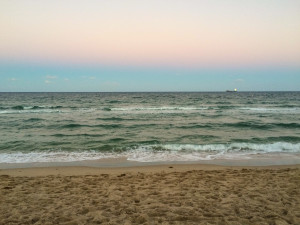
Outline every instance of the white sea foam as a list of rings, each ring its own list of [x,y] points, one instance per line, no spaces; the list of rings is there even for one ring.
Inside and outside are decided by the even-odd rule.
[[[253,112],[258,113],[283,113],[281,114],[298,113],[296,114],[300,113],[300,108],[294,107],[296,108],[271,108],[263,107],[265,108],[259,107],[242,107],[244,108],[240,108],[240,110]]]
[[[111,108],[111,111],[124,111],[135,112],[133,111],[142,112],[160,112],[177,111],[191,111],[206,110],[209,108],[205,107],[175,107],[167,106],[163,106],[161,107],[127,107],[115,108]]]
[[[1,109],[0,114],[36,114],[53,113],[73,113],[74,111],[81,112],[93,112],[97,110],[96,108],[79,108],[75,110],[71,109],[50,109],[46,108],[36,109],[32,109],[29,107],[24,107],[24,110],[2,110]]]
[[[6,153],[0,153],[0,163],[23,163],[44,162],[68,162],[79,161],[92,160],[119,157],[115,154],[103,153],[92,151],[69,152],[67,151],[34,151],[36,152],[32,152],[24,153],[26,152]]]
[[[31,113],[35,114],[44,113],[61,113],[64,111],[60,110],[46,109],[40,109],[36,110],[6,110],[0,111],[0,114],[24,114]]]
[[[0,153],[0,163],[22,163],[45,162],[66,162],[92,160],[124,157],[131,161],[146,162],[191,161],[222,159],[248,159],[258,154],[277,153],[290,153],[288,154],[300,153],[300,143],[275,142],[277,143],[264,144],[244,143],[218,144],[199,145],[185,144],[148,145],[142,145],[129,148],[122,151],[104,152],[95,151],[91,150],[87,151],[61,151],[61,150],[25,152],[12,152]]]
[[[159,145],[145,146],[140,146],[135,150],[128,156],[128,160],[144,162],[167,161],[193,161],[202,160],[225,159],[245,159],[251,157],[251,155],[271,153],[300,153],[300,143],[295,144],[283,142],[276,142],[278,143],[266,144],[238,143],[226,144],[193,145],[187,144],[182,145],[182,144]]]

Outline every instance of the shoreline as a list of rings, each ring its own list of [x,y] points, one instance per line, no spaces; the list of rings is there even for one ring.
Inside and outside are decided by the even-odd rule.
[[[177,172],[198,171],[227,170],[240,170],[244,169],[255,170],[272,170],[295,169],[300,169],[300,164],[278,165],[262,165],[258,166],[240,165],[228,165],[204,164],[179,164],[169,163],[171,164],[151,165],[138,166],[116,167],[100,167],[78,166],[56,166],[36,167],[18,168],[0,169],[0,176],[4,175],[15,176],[37,177],[38,176],[83,176],[89,175],[110,174],[112,175],[128,173],[157,173],[162,172],[166,173]]]
[[[108,158],[93,160],[72,161],[68,162],[39,162],[17,163],[0,163],[0,170],[11,169],[33,168],[54,167],[80,167],[103,168],[120,168],[143,167],[159,166],[172,165],[191,165],[198,166],[196,165],[218,166],[222,167],[223,166],[228,167],[232,166],[243,167],[251,166],[249,167],[270,166],[277,166],[300,165],[300,154],[291,154],[273,153],[271,154],[265,154],[252,156],[251,158],[242,159],[216,159],[208,160],[186,161],[166,161],[146,162],[142,162],[129,160],[125,157],[113,158]]]

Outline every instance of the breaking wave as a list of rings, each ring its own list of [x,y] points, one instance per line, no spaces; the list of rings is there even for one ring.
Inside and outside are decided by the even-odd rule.
[[[258,154],[279,153],[300,153],[300,143],[275,142],[275,143],[264,144],[246,143],[216,144],[199,145],[187,144],[164,144],[144,145],[140,145],[123,148],[115,148],[110,150],[104,151],[89,150],[75,151],[52,150],[46,151],[16,152],[4,152],[0,153],[0,163],[22,163],[45,162],[69,162],[76,161],[95,160],[113,158],[120,158],[125,157],[127,160],[141,162],[157,162],[192,161],[206,160],[225,159],[248,159]]]

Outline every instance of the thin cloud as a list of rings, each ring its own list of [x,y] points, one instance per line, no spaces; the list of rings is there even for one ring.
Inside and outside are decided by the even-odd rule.
[[[86,79],[93,80],[97,78],[94,76],[81,76],[81,78]]]

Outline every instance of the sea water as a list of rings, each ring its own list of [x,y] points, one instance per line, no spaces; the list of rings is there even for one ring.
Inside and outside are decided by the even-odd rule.
[[[296,157],[299,164],[300,142],[300,92],[271,92],[205,93],[194,93],[0,93],[0,163],[66,162],[115,158],[124,158],[130,161],[141,162],[190,162],[202,160],[234,159],[243,160],[259,156],[268,156],[274,154]]]

